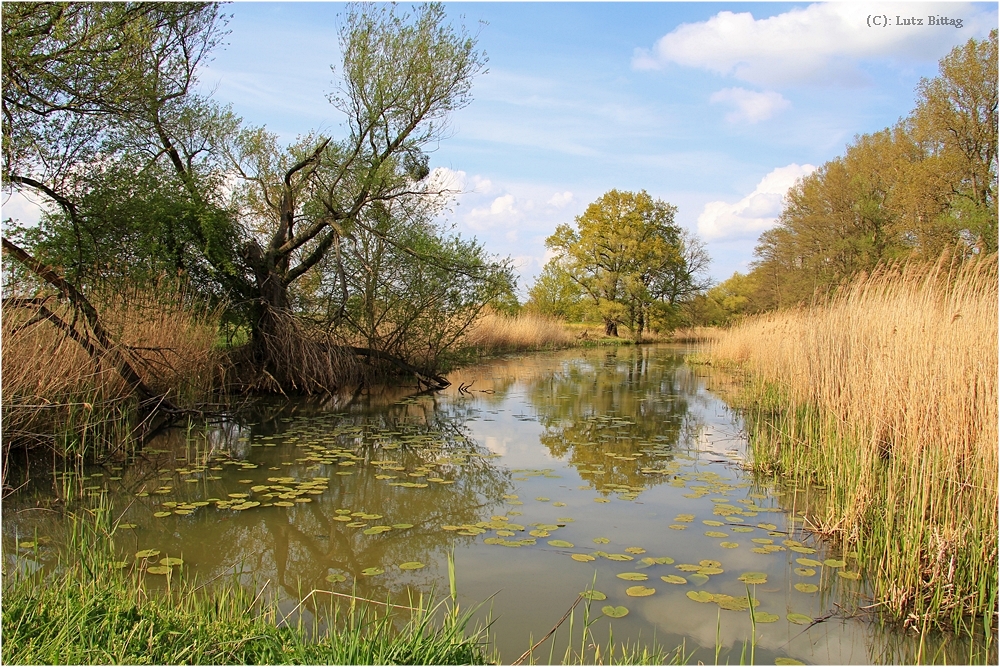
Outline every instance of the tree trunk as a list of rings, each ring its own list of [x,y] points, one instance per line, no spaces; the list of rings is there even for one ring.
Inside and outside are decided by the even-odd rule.
[[[605,336],[619,337],[617,324],[614,320],[608,319],[605,322]]]

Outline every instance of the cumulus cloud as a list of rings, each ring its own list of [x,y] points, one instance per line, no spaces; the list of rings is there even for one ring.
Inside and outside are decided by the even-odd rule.
[[[563,208],[572,202],[574,197],[572,192],[568,191],[555,193],[547,202],[550,206],[557,208]]]
[[[710,97],[710,103],[723,103],[735,106],[735,110],[726,115],[726,120],[731,123],[746,123],[753,124],[770,118],[778,112],[790,106],[790,102],[777,92],[767,91],[762,93],[740,88],[727,88],[713,93]]]
[[[636,49],[632,65],[638,69],[656,69],[672,64],[704,69],[758,85],[771,86],[800,83],[858,85],[867,82],[867,76],[857,68],[863,59],[905,56],[930,61],[936,60],[955,44],[954,30],[915,29],[868,27],[868,17],[873,14],[884,15],[894,22],[896,14],[910,16],[914,11],[914,5],[829,2],[798,8],[767,18],[755,19],[750,12],[720,12],[706,21],[681,25],[660,39],[652,49]],[[967,17],[966,26],[979,33],[987,16],[984,9],[965,4],[941,3],[920,5],[920,15],[939,14]]]
[[[697,221],[699,234],[706,240],[752,237],[773,226],[781,212],[785,195],[798,179],[813,172],[817,168],[809,164],[802,165],[792,164],[772,170],[759,182],[753,192],[734,204],[716,200],[706,204]]]

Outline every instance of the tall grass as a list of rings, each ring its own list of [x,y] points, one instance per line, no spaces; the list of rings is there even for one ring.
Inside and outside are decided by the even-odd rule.
[[[466,343],[482,355],[521,351],[549,349],[568,347],[574,344],[575,338],[564,328],[562,320],[552,317],[524,312],[513,317],[489,311],[476,321],[467,334]]]
[[[76,555],[62,562],[55,574],[31,573],[18,570],[4,579],[1,648],[2,664],[482,664],[488,659],[486,630],[470,631],[471,614],[420,599],[401,612],[395,607],[354,599],[348,604],[320,606],[313,618],[322,618],[324,625],[282,618],[275,605],[265,602],[235,582],[201,588],[184,580],[178,569],[167,589],[148,585],[153,575],[144,574],[141,560],[120,569],[103,515],[75,522],[72,545]]]
[[[858,551],[879,602],[892,615],[923,627],[940,622],[961,629],[974,614],[990,628],[997,605],[998,412],[997,371],[998,301],[997,255],[962,263],[944,257],[936,264],[887,268],[853,283],[825,303],[802,309],[761,315],[724,332],[709,350],[717,362],[734,362],[750,373],[742,400],[751,432],[753,463],[756,470],[827,485],[831,499],[817,527],[841,538]]]
[[[83,318],[52,297],[45,302],[45,307],[72,329],[79,341],[48,319],[39,318],[36,308],[5,306],[2,321],[2,428],[5,454],[11,444],[49,444],[62,454],[77,456],[120,445],[127,437],[136,403],[114,366],[84,349],[79,340],[95,341]],[[218,313],[195,304],[175,285],[100,292],[91,296],[104,328],[152,392],[168,395],[175,405],[202,400],[217,382],[223,366],[221,357],[214,349],[218,326]]]

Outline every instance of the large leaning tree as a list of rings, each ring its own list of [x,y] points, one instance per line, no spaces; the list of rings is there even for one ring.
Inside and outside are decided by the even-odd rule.
[[[388,360],[413,370],[412,362],[434,365],[446,335],[420,354],[384,332],[401,329],[381,305],[391,299],[420,301],[420,308],[397,307],[396,313],[461,312],[446,323],[466,322],[490,299],[511,289],[511,267],[488,256],[478,245],[441,232],[432,220],[445,192],[430,179],[426,150],[443,137],[448,114],[469,103],[472,79],[486,64],[472,37],[450,26],[440,5],[425,5],[406,15],[391,6],[351,5],[339,33],[343,56],[338,89],[328,98],[343,121],[342,137],[308,135],[285,149],[264,129],[246,127],[232,112],[195,93],[197,71],[224,34],[225,21],[215,3],[4,3],[3,8],[3,186],[35,195],[50,205],[39,228],[5,230],[6,245],[26,242],[43,262],[60,266],[78,284],[179,271],[205,293],[224,296],[232,318],[251,332],[247,360],[281,389],[320,390],[336,385],[335,355],[347,353]],[[408,269],[359,285],[359,272],[375,273],[366,252],[375,244],[395,258],[390,267]]]
[[[642,191],[637,193],[611,190],[587,207],[584,213],[576,218],[576,228],[562,223],[546,241],[546,246],[556,253],[551,262],[554,270],[565,273],[581,290],[597,309],[604,321],[606,335],[618,336],[618,324],[626,323],[638,342],[652,317],[668,321],[682,303],[707,287],[708,257],[699,241],[677,225],[674,219],[677,208]]]

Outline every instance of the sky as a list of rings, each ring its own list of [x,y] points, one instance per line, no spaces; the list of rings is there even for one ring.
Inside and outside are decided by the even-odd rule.
[[[444,3],[449,20],[474,35],[489,64],[474,80],[471,103],[452,114],[446,138],[430,148],[430,167],[459,193],[440,221],[465,237],[475,236],[491,253],[515,260],[522,297],[549,257],[544,241],[560,223],[570,223],[607,190],[644,191],[677,207],[676,222],[702,239],[712,260],[710,275],[717,282],[749,267],[758,235],[776,223],[786,191],[801,177],[841,154],[856,135],[877,131],[895,123],[913,108],[920,78],[935,76],[939,59],[971,38],[983,39],[998,22],[997,3],[903,3],[517,2],[511,3]],[[201,90],[233,108],[248,124],[265,126],[287,144],[314,130],[340,138],[346,131],[326,96],[336,88],[340,57],[338,33],[346,6],[340,3],[236,2],[227,6],[229,35],[199,76]],[[929,25],[929,16],[962,20],[944,25]],[[922,18],[923,25],[895,25],[910,17]],[[11,199],[3,207],[16,212],[23,203]]]

